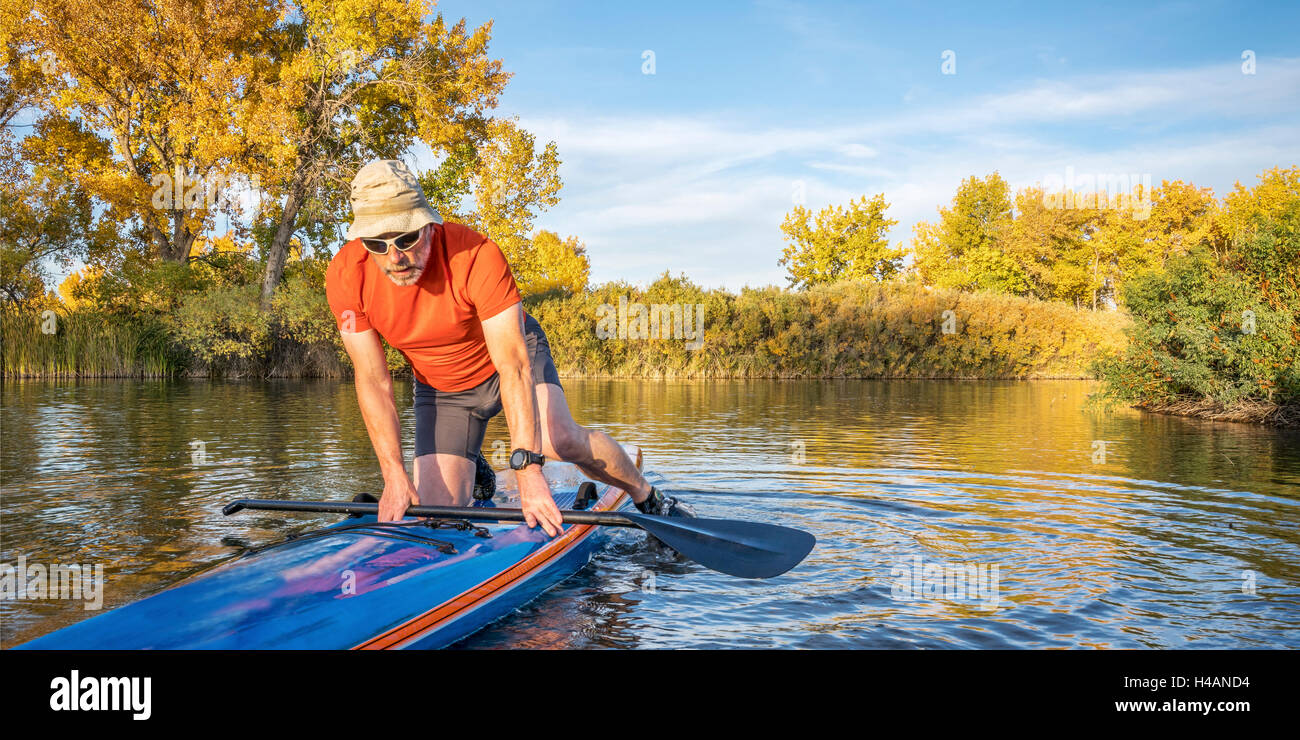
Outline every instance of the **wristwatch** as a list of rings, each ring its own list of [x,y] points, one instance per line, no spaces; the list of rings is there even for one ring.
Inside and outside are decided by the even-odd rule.
[[[544,464],[545,460],[544,455],[520,448],[512,451],[509,461],[510,469],[518,471],[532,464],[536,464],[540,467]]]

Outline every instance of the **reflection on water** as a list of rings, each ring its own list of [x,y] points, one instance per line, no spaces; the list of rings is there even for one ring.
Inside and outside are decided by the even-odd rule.
[[[804,564],[777,580],[744,582],[663,558],[641,548],[639,534],[622,530],[592,566],[507,619],[460,644],[465,647],[1239,647],[1300,645],[1300,436],[1275,429],[1085,409],[1085,382],[747,381],[688,382],[568,380],[566,386],[577,418],[642,446],[659,483],[691,501],[703,516],[772,521],[813,531],[820,543]],[[3,387],[1,560],[104,564],[107,608],[133,601],[233,555],[239,547],[331,521],[315,515],[219,514],[223,502],[236,497],[347,498],[381,484],[350,384],[335,382],[6,382]],[[77,602],[0,602],[0,639],[7,646],[88,616]],[[507,435],[500,417],[489,430],[487,449]],[[409,387],[399,384],[403,407],[410,403]],[[409,450],[412,421],[404,415]]]

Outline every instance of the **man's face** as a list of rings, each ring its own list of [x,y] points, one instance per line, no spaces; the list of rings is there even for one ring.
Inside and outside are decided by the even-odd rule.
[[[383,255],[371,253],[372,258],[383,272],[398,286],[410,286],[418,282],[426,267],[431,249],[431,237],[434,226],[430,224],[422,228],[419,240],[413,248],[405,252],[401,251],[390,245],[387,253]],[[400,236],[401,232],[388,232],[377,236],[381,238],[390,239]]]

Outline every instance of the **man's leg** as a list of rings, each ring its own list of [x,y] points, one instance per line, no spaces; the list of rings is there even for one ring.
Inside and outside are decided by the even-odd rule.
[[[417,493],[423,505],[470,506],[476,468],[474,458],[479,454],[486,425],[486,417],[477,413],[485,405],[500,404],[494,395],[497,386],[490,380],[472,389],[456,392],[439,392],[415,380],[415,482]]]
[[[461,455],[456,454],[434,453],[415,457],[415,484],[422,505],[467,506],[471,505],[471,493],[475,475],[475,465],[473,461]]]
[[[665,496],[649,484],[621,446],[606,433],[588,429],[577,424],[573,419],[559,379],[545,334],[538,323],[530,315],[525,322],[526,340],[529,344],[542,434],[542,451],[545,456],[574,464],[587,476],[629,492],[638,509],[643,513],[665,516],[695,517],[691,507],[676,497]]]
[[[642,502],[651,494],[651,487],[622,447],[608,434],[580,426],[573,420],[562,388],[552,383],[540,383],[535,386],[541,419],[543,453],[546,457],[575,464],[587,476],[629,492],[635,502]]]

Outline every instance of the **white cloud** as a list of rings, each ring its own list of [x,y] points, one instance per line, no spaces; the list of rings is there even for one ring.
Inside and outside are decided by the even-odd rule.
[[[1257,77],[1242,76],[1236,64],[1117,77],[1093,76],[1033,83],[1022,89],[921,108],[900,108],[895,115],[833,126],[757,125],[740,117],[614,116],[595,119],[523,115],[523,124],[542,141],[556,140],[564,163],[561,171],[566,183],[561,204],[538,225],[579,236],[588,244],[595,281],[619,278],[645,282],[666,269],[685,273],[704,284],[784,283],[784,271],[775,263],[783,248],[778,226],[790,207],[796,180],[804,183],[809,208],[882,192],[891,203],[890,216],[900,221],[891,238],[907,242],[915,221],[933,218],[937,207],[948,202],[961,179],[997,170],[1017,188],[1072,167],[1078,172],[1150,172],[1154,181],[1182,178],[1223,191],[1236,179],[1250,180],[1266,167],[1295,164],[1300,127],[1292,122],[1300,110],[1294,91],[1300,89],[1300,60],[1262,60]],[[1198,120],[1210,125],[1182,127]]]
[[[854,158],[871,158],[877,156],[878,153],[876,149],[856,143],[852,143],[839,147],[839,153],[844,156]]]

